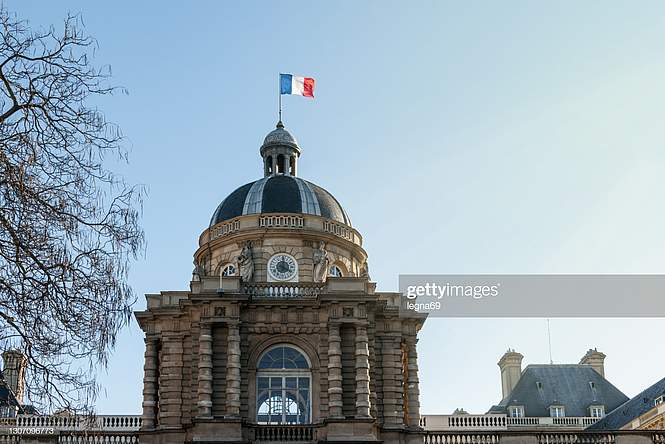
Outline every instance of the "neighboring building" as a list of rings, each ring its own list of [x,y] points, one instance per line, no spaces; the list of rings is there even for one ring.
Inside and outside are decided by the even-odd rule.
[[[3,361],[3,368],[0,377],[0,418],[14,417],[20,413],[24,413],[26,410],[23,405],[23,399],[25,388],[26,357],[20,352],[16,350],[9,350],[2,353]],[[32,412],[32,408],[28,408],[28,411]]]
[[[263,178],[239,187],[220,203],[199,239],[191,290],[147,295],[147,310],[135,315],[146,336],[143,414],[140,441],[147,443],[282,441],[287,440],[350,442],[421,443],[416,336],[427,316],[400,309],[400,294],[375,292],[375,284],[369,281],[367,255],[362,246],[362,238],[337,200],[326,190],[297,176],[300,146],[279,121],[276,129],[267,135],[259,151],[263,159]]]
[[[610,412],[602,419],[587,429],[590,431],[623,430],[665,430],[665,377],[659,381]]]
[[[589,350],[578,364],[547,364],[529,365],[522,371],[521,366],[522,355],[510,349],[498,363],[501,373],[503,398],[499,404],[492,407],[488,413],[493,414],[505,414],[510,417],[550,417],[554,418],[579,417],[602,418],[607,413],[627,401],[627,397],[604,377],[604,355],[596,350]]]

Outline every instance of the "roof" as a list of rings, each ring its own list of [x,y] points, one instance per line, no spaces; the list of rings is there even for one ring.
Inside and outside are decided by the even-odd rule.
[[[616,430],[620,429],[627,424],[655,407],[655,399],[665,394],[665,377],[631,399],[609,412],[605,417],[588,428],[588,430]]]
[[[593,405],[601,405],[605,407],[605,411],[611,411],[629,399],[623,393],[587,364],[550,364],[548,365],[530,365],[525,368],[512,392],[497,405],[492,407],[488,413],[507,413],[507,406],[523,406],[525,416],[536,417],[550,417],[550,406],[565,406],[565,416],[578,417],[589,416],[589,407]]]
[[[262,148],[272,145],[283,145],[290,146],[300,151],[298,143],[294,136],[287,130],[284,127],[283,123],[280,121],[277,125],[276,129],[270,132],[265,138],[263,143]]]
[[[312,183],[295,176],[285,175],[272,175],[244,185],[234,191],[218,206],[211,219],[211,225],[243,215],[263,213],[290,213],[319,215],[351,226],[351,221],[338,201],[326,190]]]

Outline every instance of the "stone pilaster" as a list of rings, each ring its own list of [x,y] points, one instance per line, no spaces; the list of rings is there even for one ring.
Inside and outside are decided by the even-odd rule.
[[[409,427],[419,427],[420,417],[419,392],[419,388],[418,365],[417,361],[418,357],[417,352],[417,339],[415,335],[413,336],[408,336],[406,340],[406,345],[408,357],[407,362],[408,369],[406,385],[407,389],[408,414],[407,418]]]
[[[154,429],[157,424],[158,381],[159,364],[158,359],[158,338],[147,336],[145,340],[143,391],[143,403],[142,424],[141,429],[148,430]]]
[[[382,338],[382,362],[383,384],[383,411],[384,423],[386,427],[391,427],[402,426],[404,413],[403,408],[404,399],[402,386],[403,380],[401,361],[401,347],[400,349],[401,338],[399,333],[389,333]]]
[[[212,342],[211,325],[208,323],[202,323],[200,326],[198,362],[198,399],[197,403],[198,409],[198,417],[203,418],[212,418],[212,384],[213,380],[212,371]]]
[[[239,321],[228,323],[227,375],[226,384],[226,400],[227,406],[226,411],[228,416],[233,417],[240,417],[240,397],[241,377],[240,373],[241,367],[240,359],[241,355],[240,346]]]
[[[182,410],[183,352],[183,335],[180,333],[164,333],[162,336],[162,342],[159,377],[159,426],[165,428],[181,428]]]
[[[369,365],[369,354],[367,328],[361,325],[356,326],[355,351],[356,385],[356,416],[361,417],[370,417],[370,388]]]
[[[329,386],[328,391],[329,417],[334,418],[340,418],[343,416],[342,411],[343,406],[342,393],[342,370],[340,326],[336,323],[329,324],[328,365]]]

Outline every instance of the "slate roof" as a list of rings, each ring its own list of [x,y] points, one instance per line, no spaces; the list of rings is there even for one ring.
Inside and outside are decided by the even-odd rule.
[[[611,411],[629,399],[624,394],[587,364],[552,364],[548,365],[530,365],[525,368],[519,380],[509,396],[503,399],[499,404],[492,407],[488,413],[507,413],[507,406],[523,406],[525,416],[534,417],[550,417],[549,407],[553,405],[561,405],[565,407],[565,415],[571,417],[582,417],[589,416],[589,406],[594,405],[603,405],[606,412]]]
[[[242,215],[264,213],[290,213],[319,215],[351,226],[351,221],[338,201],[326,190],[310,182],[294,176],[284,175],[272,175],[244,185],[232,192],[218,207],[212,217],[210,226]]]
[[[633,420],[655,407],[654,400],[660,396],[665,394],[665,377],[631,399],[609,412],[605,417],[588,428],[588,430],[618,430]]]

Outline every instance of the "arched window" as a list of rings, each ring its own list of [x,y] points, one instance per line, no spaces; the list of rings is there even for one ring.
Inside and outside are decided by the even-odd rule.
[[[340,267],[336,265],[331,265],[333,266],[330,266],[328,275],[332,277],[343,277],[343,273]]]
[[[237,271],[235,265],[233,264],[226,264],[228,265],[224,266],[221,273],[222,277],[226,277],[235,276]]]
[[[289,345],[279,345],[271,348],[262,355],[257,366],[257,403],[257,422],[264,424],[306,424],[311,422],[310,412],[311,406],[311,376],[310,365],[304,353]]]
[[[272,156],[267,156],[266,160],[265,161],[265,174],[266,176],[274,174],[273,173],[273,160]]]
[[[283,174],[285,173],[285,169],[284,156],[281,154],[280,153],[277,157],[277,174]]]

